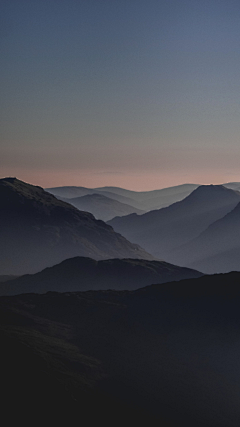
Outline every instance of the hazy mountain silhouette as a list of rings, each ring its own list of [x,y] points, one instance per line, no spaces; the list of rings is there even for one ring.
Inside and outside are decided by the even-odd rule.
[[[226,272],[240,270],[240,202],[233,210],[222,218],[212,224],[203,232],[197,238],[175,251],[173,257],[177,263],[185,265],[192,265],[200,267],[201,265],[201,270],[207,273]]]
[[[239,300],[240,296],[240,274],[232,273],[224,275],[209,276],[161,285],[150,286],[133,292],[115,291],[99,291],[80,293],[49,293],[42,295],[31,294],[0,298],[1,376],[2,396],[2,415],[6,411],[9,420],[14,412],[31,421],[36,414],[44,419],[59,421],[62,417],[72,425],[72,414],[90,423],[97,417],[109,425],[143,421],[152,425],[154,417],[162,427],[184,427],[238,427],[240,423],[239,388],[240,373],[238,351],[240,344],[239,332],[240,324]]]
[[[61,187],[47,188],[45,190],[56,197],[62,200],[71,199],[79,197],[82,197],[86,195],[99,194],[112,199],[129,205],[137,209],[138,209],[138,203],[135,203],[134,199],[115,193],[108,191],[87,188],[83,187],[71,186],[65,186]]]
[[[124,216],[132,213],[136,213],[141,214],[145,212],[141,210],[129,205],[99,194],[90,194],[75,198],[61,198],[61,199],[71,204],[80,210],[86,211],[92,213],[96,219],[100,219],[104,221],[107,221],[111,219],[116,216]]]
[[[238,191],[240,190],[240,182],[231,182],[227,183],[222,184],[227,188],[228,188]]]
[[[197,184],[183,184],[158,190],[144,191],[136,191],[128,190],[116,187],[101,187],[96,189],[99,191],[106,191],[130,198],[139,203],[139,207],[146,210],[158,209],[159,208],[164,207],[181,200],[186,197],[195,189],[200,185]]]
[[[71,205],[59,200],[39,187],[33,186],[13,178],[0,179],[0,195],[1,205],[0,218],[1,230],[0,253],[0,274],[17,274],[32,273],[74,256],[89,256],[97,259],[120,258],[154,259],[139,247],[129,242],[102,221],[95,219],[90,213],[82,212]]]
[[[68,186],[64,187],[48,188],[45,190],[58,197],[70,198],[83,196],[87,194],[100,194],[123,203],[130,205],[135,208],[147,211],[167,206],[188,196],[192,191],[198,187],[198,184],[185,184],[158,190],[146,191],[134,191],[116,187],[101,187],[93,189],[89,189],[82,187],[70,187]]]
[[[233,209],[240,202],[240,193],[224,187],[220,185],[209,185],[205,186],[200,186],[187,197],[183,200],[172,205],[166,208],[149,212],[140,216],[135,214],[123,217],[116,217],[108,222],[115,230],[119,232],[131,241],[139,244],[156,256],[170,262],[176,263],[176,259],[171,257],[171,251],[181,245],[195,238],[212,223],[221,218]]]
[[[44,293],[49,291],[66,292],[92,290],[105,290],[109,289],[124,290],[132,290],[155,283],[161,283],[188,278],[202,277],[202,273],[196,271],[191,269],[180,267],[160,261],[152,261],[132,259],[116,259],[97,261],[90,258],[80,257],[76,257],[64,261],[58,265],[45,269],[41,272],[31,275],[25,275],[13,280],[0,284],[0,295],[15,295],[23,293]]]

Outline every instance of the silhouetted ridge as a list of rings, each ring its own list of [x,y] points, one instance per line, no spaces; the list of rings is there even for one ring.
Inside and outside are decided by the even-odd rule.
[[[109,289],[126,290],[133,290],[154,283],[161,283],[188,278],[200,277],[202,274],[194,270],[180,267],[161,261],[153,261],[133,259],[113,259],[98,261],[90,258],[82,257],[76,257],[64,261],[57,265],[43,270],[42,272],[31,275],[26,275],[12,281],[0,284],[0,295],[13,295],[32,292],[39,293],[44,293],[49,291],[66,292],[92,290],[105,290]]]

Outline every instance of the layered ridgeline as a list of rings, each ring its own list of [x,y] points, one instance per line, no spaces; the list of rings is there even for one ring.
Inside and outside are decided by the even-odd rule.
[[[182,246],[172,254],[172,259],[181,265],[186,265],[201,269],[204,273],[227,272],[236,270],[240,270],[240,202],[238,205],[229,213],[222,218],[212,224],[202,233],[196,238],[187,244]]]
[[[103,187],[91,189],[89,188],[73,186],[69,186],[50,188],[45,189],[59,198],[66,198],[71,199],[87,195],[98,194],[131,206],[133,208],[147,211],[164,207],[182,199],[189,195],[192,191],[198,187],[198,184],[184,184],[159,190],[145,191],[134,191],[116,187]]]
[[[183,279],[200,277],[202,274],[194,270],[177,266],[159,261],[152,261],[132,259],[115,259],[99,261],[83,257],[76,257],[71,259],[68,259],[59,264],[32,275],[25,275],[10,281],[9,280],[5,283],[0,283],[0,295],[15,295],[23,293],[44,293],[49,291],[66,292],[92,290],[105,290],[109,289],[122,290],[132,290],[152,284],[176,281]]]
[[[157,257],[169,262],[178,263],[177,257],[173,254],[173,250],[197,237],[201,233],[211,224],[224,216],[237,206],[240,201],[240,193],[220,185],[208,185],[204,186],[200,186],[187,197],[183,200],[172,205],[166,208],[149,212],[140,216],[135,214],[124,217],[118,217],[108,222],[118,232],[119,232],[131,241],[139,244]]]
[[[30,185],[13,178],[0,179],[0,198],[1,202],[0,219],[0,275],[10,274],[17,275],[39,271],[48,266],[53,265],[67,258],[78,256],[88,256],[96,259],[123,258],[154,259],[140,247],[129,242],[102,221],[96,220],[91,213],[82,212],[70,205],[57,199],[40,187]]]
[[[124,216],[133,213],[143,214],[145,211],[138,209],[133,207],[128,204],[120,202],[109,197],[99,194],[91,194],[83,196],[74,198],[60,198],[60,200],[66,201],[74,206],[80,210],[86,211],[92,213],[96,219],[100,219],[104,221],[108,221],[116,216]]]
[[[240,344],[240,313],[239,309],[240,293],[240,274],[231,273],[226,275],[209,276],[161,285],[155,285],[132,292],[102,291],[79,293],[49,293],[42,295],[31,294],[0,298],[1,380],[2,394],[2,416],[6,411],[9,421],[14,413],[31,421],[37,416],[54,422],[63,420],[73,425],[79,417],[92,425],[96,420],[96,415],[108,426],[126,424],[126,419],[133,425],[144,419],[145,425],[153,425],[153,416],[162,427],[240,427],[239,387],[240,373],[238,351]]]

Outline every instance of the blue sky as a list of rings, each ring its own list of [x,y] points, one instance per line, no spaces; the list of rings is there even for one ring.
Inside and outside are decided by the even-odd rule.
[[[186,182],[213,183],[240,180],[239,171],[240,147],[240,78],[240,1],[128,0],[58,0],[0,1],[1,11],[0,39],[2,64],[0,74],[2,91],[1,102],[1,123],[0,162],[1,176],[17,176],[25,181],[44,186],[63,185],[80,185],[92,187],[106,185],[116,185],[139,190],[159,188]]]

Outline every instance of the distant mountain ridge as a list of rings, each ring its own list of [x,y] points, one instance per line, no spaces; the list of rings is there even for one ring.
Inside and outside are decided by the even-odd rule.
[[[175,202],[183,199],[199,186],[198,184],[183,184],[176,186],[158,190],[144,191],[134,191],[116,187],[101,187],[93,189],[83,187],[71,186],[48,188],[45,190],[58,197],[62,197],[69,198],[78,197],[89,194],[100,194],[129,205],[138,209],[147,211],[167,206]]]
[[[75,257],[64,261],[59,264],[32,275],[25,275],[5,283],[0,283],[0,295],[15,295],[23,293],[43,293],[51,291],[60,292],[70,292],[94,290],[106,290],[110,289],[121,290],[134,290],[144,286],[156,283],[164,283],[176,280],[201,277],[203,273],[186,268],[180,267],[161,261],[152,261],[132,259],[114,259],[98,261],[90,258],[80,257]]]
[[[0,221],[1,238],[0,243],[0,275],[11,274],[16,275],[37,272],[48,266],[53,265],[67,258],[75,256],[89,256],[97,259],[120,258],[154,259],[137,245],[133,245],[107,225],[103,221],[97,220],[89,213],[80,211],[71,205],[61,201],[39,187],[27,184],[15,178],[5,178],[0,180],[0,198],[1,202]]]

